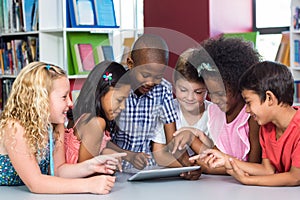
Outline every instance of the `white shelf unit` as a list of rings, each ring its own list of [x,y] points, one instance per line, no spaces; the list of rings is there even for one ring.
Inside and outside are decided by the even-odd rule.
[[[115,60],[119,62],[123,53],[123,39],[126,37],[135,37],[144,31],[141,23],[139,12],[143,2],[143,0],[128,0],[124,1],[120,0],[114,0],[115,9],[117,21],[119,28],[71,28],[67,27],[67,19],[66,15],[67,7],[66,0],[39,0],[39,26],[40,60],[58,65],[62,67],[68,72],[68,37],[68,33],[83,32],[95,34],[108,34],[110,43],[113,47],[115,58]],[[124,21],[125,17],[121,17],[125,14],[130,17],[126,17],[127,23]]]
[[[116,18],[119,28],[71,28],[67,27],[67,0],[38,0],[39,27],[38,31],[22,32],[14,32],[4,33],[0,31],[0,40],[4,41],[19,37],[31,35],[39,37],[39,61],[48,62],[59,66],[68,72],[68,49],[69,51],[67,33],[85,32],[95,34],[108,34],[109,36],[110,43],[113,47],[115,59],[116,61],[120,61],[123,51],[122,47],[124,38],[129,37],[136,37],[143,32],[143,0],[114,0]],[[77,79],[85,79],[88,75],[69,75],[69,79],[74,81]],[[0,75],[0,81],[7,79],[14,79],[17,75]],[[3,90],[0,94],[3,97]]]
[[[295,83],[295,95],[294,105],[300,105],[300,97],[299,99],[300,92],[297,87],[296,85],[299,84],[300,84],[300,62],[295,62],[296,56],[300,56],[300,51],[299,47],[296,51],[295,46],[295,40],[299,40],[300,42],[300,18],[298,20],[299,24],[299,28],[295,28],[294,25],[295,21],[296,7],[300,8],[300,0],[292,0],[291,3],[291,16],[290,35],[290,69],[292,73],[296,84]],[[298,16],[300,17],[300,13],[300,11]]]

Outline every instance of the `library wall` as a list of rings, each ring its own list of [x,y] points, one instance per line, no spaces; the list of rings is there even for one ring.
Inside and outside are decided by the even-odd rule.
[[[197,42],[200,42],[212,36],[215,36],[221,33],[228,32],[244,32],[251,31],[252,27],[252,0],[228,0],[224,1],[216,0],[192,0],[182,3],[174,3],[170,4],[169,1],[155,0],[144,0],[144,21],[145,31],[147,34],[147,27],[159,27],[173,30],[184,34]],[[170,59],[170,66],[174,66],[178,56],[176,52],[171,52]],[[176,43],[179,41],[165,36],[168,45],[173,45],[172,43]],[[186,46],[190,47],[192,45],[188,44]]]
[[[216,0],[210,0],[209,10],[210,14],[210,36],[214,36],[221,33],[238,32],[251,32],[253,23],[252,18],[252,0],[228,0],[224,1]]]

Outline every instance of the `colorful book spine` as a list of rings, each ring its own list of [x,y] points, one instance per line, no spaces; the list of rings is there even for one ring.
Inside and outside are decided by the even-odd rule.
[[[300,62],[300,57],[299,53],[300,41],[298,40],[294,40],[294,64],[295,66],[299,66]]]

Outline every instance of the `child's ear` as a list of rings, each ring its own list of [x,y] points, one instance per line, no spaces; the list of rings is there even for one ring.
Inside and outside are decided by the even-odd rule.
[[[267,102],[269,106],[276,104],[277,104],[277,99],[273,92],[272,92],[268,90],[267,92],[266,90],[266,102]]]
[[[134,62],[131,57],[128,57],[127,60],[127,65],[129,69],[132,69],[134,65]]]

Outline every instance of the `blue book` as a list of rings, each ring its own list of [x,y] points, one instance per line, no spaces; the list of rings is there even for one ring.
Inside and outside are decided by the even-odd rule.
[[[95,14],[95,9],[93,0],[67,0],[68,9],[67,12],[68,15],[67,18],[68,27],[73,27],[73,28],[77,27],[90,28],[97,27],[96,19]]]
[[[95,8],[95,12],[97,21],[97,25],[103,27],[117,27],[115,13],[113,0],[94,0]]]
[[[108,45],[102,45],[103,54],[105,59],[106,60],[110,61],[114,61],[114,55],[112,46]]]
[[[294,64],[297,66],[299,66],[300,60],[299,53],[299,49],[300,45],[299,44],[299,40],[294,40]]]
[[[35,9],[35,4],[36,0],[25,0],[24,2],[23,0],[22,8],[23,18],[24,26],[24,30],[25,32],[30,31],[32,31],[32,15]]]

